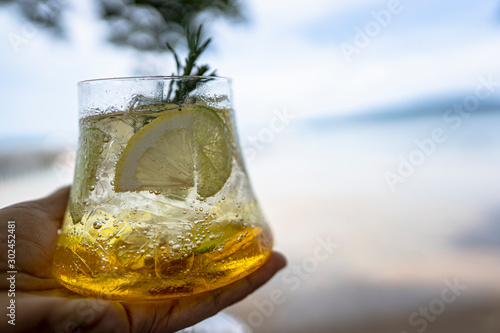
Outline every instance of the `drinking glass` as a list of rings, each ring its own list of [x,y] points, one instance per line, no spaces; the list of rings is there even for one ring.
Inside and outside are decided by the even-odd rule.
[[[250,185],[238,140],[231,98],[230,79],[218,77],[134,77],[83,81],[78,84],[79,108],[79,137],[74,180],[54,259],[54,274],[63,285],[79,294],[121,301],[162,299],[190,295],[221,287],[249,274],[263,264],[271,253],[272,237]]]

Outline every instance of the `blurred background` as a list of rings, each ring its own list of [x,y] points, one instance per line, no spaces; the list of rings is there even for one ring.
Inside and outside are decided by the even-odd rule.
[[[255,332],[324,332],[421,333],[500,332],[500,83],[500,1],[362,0],[355,1],[175,0],[166,1],[100,0],[0,0],[0,115],[0,207],[45,195],[72,181],[78,121],[76,83],[85,79],[138,75],[168,75],[175,71],[174,59],[164,46],[167,41],[185,53],[183,26],[204,23],[206,36],[214,37],[211,47],[201,58],[221,75],[231,77],[240,138],[252,182],[275,235],[276,249],[287,255],[290,265],[256,293],[227,310]]]

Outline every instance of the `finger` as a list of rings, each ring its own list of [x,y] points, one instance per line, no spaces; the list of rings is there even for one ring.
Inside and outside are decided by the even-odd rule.
[[[256,271],[244,278],[229,285],[197,296],[199,300],[193,304],[193,301],[185,298],[179,300],[179,307],[189,307],[191,316],[207,318],[215,314],[221,310],[235,303],[240,301],[260,287],[268,281],[280,270],[286,266],[286,258],[280,253],[274,251],[268,261]]]
[[[86,299],[71,299],[62,297],[50,296],[45,296],[21,293],[16,298],[16,310],[15,325],[12,332],[107,332],[114,333],[129,332],[128,321],[123,308],[119,307],[114,303],[100,300]]]
[[[32,201],[32,203],[37,204],[41,210],[45,212],[47,218],[51,220],[59,223],[61,222],[65,212],[69,196],[70,186],[66,186],[57,190],[48,196],[38,200]]]
[[[69,186],[57,191],[48,197],[36,200],[19,203],[0,210],[0,225],[2,229],[0,233],[7,233],[7,221],[13,221],[16,245],[16,270],[20,272],[24,272],[39,278],[52,278],[51,265],[57,239],[57,229],[59,228],[65,209],[69,192]],[[1,236],[8,238],[6,234]]]
[[[2,215],[2,220],[8,219],[12,220],[21,219],[40,219],[42,218],[60,224],[65,211],[69,195],[70,186],[66,186],[57,190],[48,196],[40,199],[22,202],[4,208],[0,210],[0,214]]]
[[[256,271],[242,279],[227,286],[211,291],[200,294],[169,301],[149,303],[127,303],[123,305],[131,322],[132,332],[148,331],[149,332],[173,332],[192,325],[217,313],[222,309],[243,299],[265,283],[278,271],[286,265],[286,259],[279,253],[273,252],[269,259]]]

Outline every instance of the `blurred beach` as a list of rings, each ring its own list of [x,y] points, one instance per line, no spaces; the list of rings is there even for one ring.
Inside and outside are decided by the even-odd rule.
[[[254,126],[240,124],[242,148],[247,152],[247,165],[254,188],[275,235],[275,248],[288,256],[288,267],[257,292],[227,311],[245,323],[255,332],[448,332],[500,332],[500,198],[500,108],[496,110],[480,110],[463,119],[459,126],[444,119],[442,109],[413,116],[301,118],[291,109],[286,111],[291,115],[284,126],[270,135],[265,122]],[[3,149],[0,158],[0,207],[45,195],[71,182],[75,141],[67,140],[61,145],[41,148],[38,140],[22,142],[23,150]],[[440,142],[431,141],[436,130],[441,132]],[[405,160],[412,165],[402,169]]]
[[[289,259],[289,267],[265,287],[250,298],[233,308],[232,312],[251,324],[257,332],[500,332],[500,173],[500,112],[477,112],[455,127],[444,121],[444,109],[420,116],[341,119],[320,119],[303,124],[298,122],[274,141],[250,167],[256,190],[276,235],[276,248],[286,253]],[[402,160],[419,162],[396,183],[388,182],[386,176],[389,171],[397,176]],[[463,288],[449,304],[440,298],[451,282]],[[326,252],[320,257],[316,252],[329,238],[338,245],[324,258]],[[429,142],[435,130],[443,131],[445,140],[432,146]],[[282,291],[285,299],[281,305],[272,300],[274,290]],[[427,142],[428,156],[420,149]]]

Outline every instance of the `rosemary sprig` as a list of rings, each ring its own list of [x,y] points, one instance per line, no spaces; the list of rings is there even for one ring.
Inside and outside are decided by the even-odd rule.
[[[174,56],[176,66],[177,74],[172,73],[173,76],[204,76],[210,69],[208,64],[197,66],[196,62],[200,56],[206,49],[211,42],[211,37],[202,42],[201,38],[202,28],[201,24],[195,32],[193,32],[188,28],[186,30],[187,44],[189,52],[185,60],[185,64],[181,63],[180,58],[172,46],[167,41],[166,45],[169,50]],[[204,81],[210,80],[210,79],[198,77],[194,77],[190,79],[172,80],[170,84],[167,99],[168,100],[180,106],[186,99],[189,95],[196,87],[197,83]],[[216,69],[209,74],[206,76],[216,76]],[[174,98],[170,99],[172,93],[174,93]],[[174,81],[176,85],[174,90]],[[194,73],[192,71],[196,69]]]

